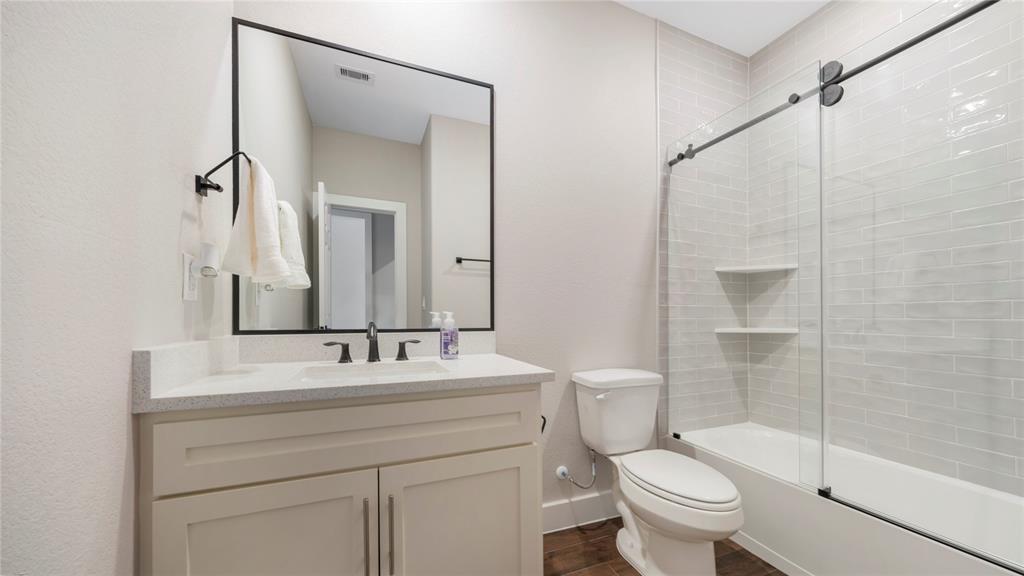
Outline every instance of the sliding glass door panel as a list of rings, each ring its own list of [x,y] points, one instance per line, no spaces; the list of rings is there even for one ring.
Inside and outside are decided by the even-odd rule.
[[[977,553],[1017,567],[1024,567],[1024,173],[1022,146],[1024,135],[1024,4],[1004,0],[844,82],[841,102],[823,109],[822,214],[826,461],[824,483],[835,497]],[[971,4],[945,2],[932,5],[887,33],[839,59],[847,70],[970,8]]]

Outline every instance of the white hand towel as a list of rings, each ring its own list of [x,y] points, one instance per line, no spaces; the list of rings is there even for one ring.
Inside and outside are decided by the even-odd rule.
[[[222,266],[222,270],[242,276],[248,276],[256,283],[276,283],[292,275],[290,269],[281,253],[277,198],[273,180],[258,159],[252,157],[249,169],[249,187],[240,194],[238,210]]]
[[[278,218],[280,229],[280,240],[282,255],[290,269],[289,277],[279,282],[277,286],[293,289],[308,289],[311,285],[310,279],[305,268],[305,262],[300,239],[297,214],[289,203],[284,201],[278,201],[279,213]]]

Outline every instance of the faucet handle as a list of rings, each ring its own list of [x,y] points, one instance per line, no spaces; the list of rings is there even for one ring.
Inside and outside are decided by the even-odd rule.
[[[407,340],[399,341],[398,346],[398,353],[396,357],[396,361],[404,361],[409,359],[406,352],[406,344],[410,343],[417,344],[421,342],[420,340],[416,339]]]
[[[350,344],[346,342],[331,341],[323,344],[323,346],[327,347],[334,346],[341,346],[342,350],[338,363],[351,363],[352,361],[349,348]]]

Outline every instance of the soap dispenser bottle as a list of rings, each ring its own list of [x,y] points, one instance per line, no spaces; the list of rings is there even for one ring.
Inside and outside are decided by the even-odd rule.
[[[438,328],[438,329],[442,328],[442,321],[440,312],[430,311],[429,313],[431,317],[429,328]]]
[[[459,335],[452,312],[445,311],[440,334],[440,357],[443,359],[457,359],[459,354],[458,345]]]

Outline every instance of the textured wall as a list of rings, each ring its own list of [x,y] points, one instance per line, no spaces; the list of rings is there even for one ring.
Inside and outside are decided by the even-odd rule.
[[[230,152],[230,4],[80,3],[2,3],[2,151],[3,341],[2,438],[2,573],[7,574],[131,574],[133,567],[134,487],[129,381],[132,347],[218,335],[229,331],[230,291],[205,280],[198,303],[181,302],[181,250],[198,248],[197,197],[192,191],[193,173],[206,170]],[[214,238],[226,239],[229,199],[212,194],[205,217]],[[223,171],[216,179],[230,191],[230,171]]]

